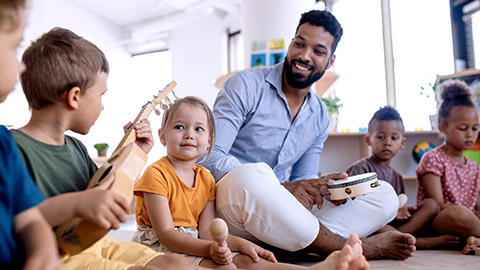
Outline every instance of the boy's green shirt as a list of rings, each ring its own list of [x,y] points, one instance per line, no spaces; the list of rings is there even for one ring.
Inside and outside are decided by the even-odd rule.
[[[43,194],[47,198],[65,193],[85,190],[89,181],[98,168],[90,157],[85,147],[79,140],[65,134],[65,145],[60,146],[45,144],[34,139],[19,130],[12,130],[12,135],[20,151],[21,156],[32,177]]]

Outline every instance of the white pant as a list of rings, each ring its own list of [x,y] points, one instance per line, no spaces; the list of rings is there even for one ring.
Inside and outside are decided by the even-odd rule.
[[[386,182],[380,180],[381,186],[377,191],[357,198],[340,206],[336,206],[325,199],[320,211],[315,204],[312,211],[307,210],[290,192],[281,185],[270,167],[266,163],[242,164],[224,176],[217,184],[216,207],[218,216],[224,219],[228,225],[230,233],[257,242],[261,241],[276,247],[291,251],[295,251],[306,248],[316,239],[319,231],[319,222],[332,232],[344,238],[348,238],[350,234],[356,232],[361,237],[365,237],[383,227],[394,218],[398,209],[398,198],[392,186]]]

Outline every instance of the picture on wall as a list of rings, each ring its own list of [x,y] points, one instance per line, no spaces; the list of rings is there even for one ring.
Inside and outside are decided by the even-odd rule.
[[[270,65],[274,65],[283,61],[285,56],[284,52],[275,52],[270,54]]]
[[[267,47],[266,43],[267,44],[266,40],[257,40],[252,42],[252,50],[253,52],[260,51],[264,51],[268,48]]]
[[[269,43],[270,50],[284,49],[285,48],[284,44],[284,40],[283,38],[279,38],[277,39],[271,39]]]
[[[263,54],[252,54],[251,59],[251,67],[267,66],[266,65],[266,54],[262,53]]]

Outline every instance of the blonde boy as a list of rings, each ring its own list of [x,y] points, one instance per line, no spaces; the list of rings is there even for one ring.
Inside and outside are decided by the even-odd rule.
[[[34,207],[42,201],[43,197],[33,183],[19,156],[17,149],[9,131],[1,125],[0,130],[0,216],[0,269],[59,269],[63,269],[56,252],[56,245],[53,234],[38,208]],[[16,54],[17,48],[22,40],[25,24],[26,0],[0,0],[0,102],[4,101],[17,83],[17,75],[24,70],[24,65],[18,62]]]
[[[79,140],[64,134],[69,130],[82,134],[87,134],[103,109],[101,98],[107,89],[106,84],[109,68],[108,62],[102,51],[90,42],[66,29],[54,28],[32,43],[22,56],[28,70],[21,77],[21,83],[32,112],[31,118],[27,125],[12,132],[21,152],[25,163],[40,189],[48,199],[39,206],[52,227],[61,224],[73,217],[80,217],[88,221],[93,222],[106,229],[118,228],[121,222],[125,222],[129,211],[129,202],[119,195],[107,189],[113,178],[107,179],[99,187],[86,190],[87,184],[97,168],[89,156],[85,147]],[[100,269],[189,269],[195,267],[191,262],[180,256],[163,255],[139,244],[131,242],[119,242],[105,236],[91,247],[76,255],[62,258],[68,269],[91,269],[92,267]],[[149,122],[145,120],[135,126],[138,144],[147,154],[153,145],[153,140]]]

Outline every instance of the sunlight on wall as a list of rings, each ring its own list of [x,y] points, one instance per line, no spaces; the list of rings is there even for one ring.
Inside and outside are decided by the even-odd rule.
[[[163,51],[138,55],[132,57],[132,73],[131,75],[136,84],[138,95],[136,98],[145,102],[152,100],[154,94],[157,94],[159,90],[163,88],[172,81],[172,65],[171,52],[167,50]],[[162,110],[162,114],[158,116],[154,113],[151,114],[149,118],[153,135],[155,142],[154,146],[148,155],[147,165],[156,161],[166,154],[166,150],[161,143],[158,136],[158,130],[161,126],[161,121],[163,114]],[[158,106],[157,109],[161,109]]]
[[[432,91],[429,98],[425,95],[421,95],[421,87],[431,91],[430,83],[434,84],[436,76],[454,73],[452,35],[448,0],[390,0],[393,47],[396,96],[397,107],[404,121],[407,130],[414,130],[420,128],[431,130],[429,115],[435,114],[436,105]],[[366,127],[374,112],[387,104],[382,21],[380,1],[344,1],[337,2],[333,7],[333,12],[344,28],[344,34],[336,52],[335,70],[340,76],[336,89],[336,94],[344,105],[339,114],[339,130],[354,132]]]

